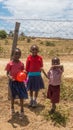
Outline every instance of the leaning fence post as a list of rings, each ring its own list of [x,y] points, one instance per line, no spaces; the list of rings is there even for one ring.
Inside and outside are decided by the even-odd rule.
[[[18,39],[18,35],[19,31],[20,23],[16,22],[15,27],[14,34],[12,47],[10,59],[12,59],[14,50],[16,48]],[[11,99],[11,91],[9,85],[8,88],[8,99]]]
[[[14,35],[12,47],[11,56],[10,58],[12,59],[13,54],[14,50],[15,49],[17,45],[18,35],[19,31],[20,23],[16,22],[15,26]]]

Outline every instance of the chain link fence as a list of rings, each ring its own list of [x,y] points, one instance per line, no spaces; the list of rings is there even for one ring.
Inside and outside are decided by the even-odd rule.
[[[25,36],[38,37],[54,38],[62,38],[69,39],[73,39],[73,21],[70,21],[66,20],[68,21],[60,20],[56,21],[50,20],[34,19],[0,19],[0,30],[5,30],[9,33],[10,31],[14,31],[15,25],[16,22],[20,22],[20,26],[19,33],[22,33],[23,32]]]

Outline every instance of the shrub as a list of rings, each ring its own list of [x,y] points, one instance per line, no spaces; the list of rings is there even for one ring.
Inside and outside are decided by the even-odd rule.
[[[0,30],[0,38],[3,39],[7,37],[7,34],[5,30]]]
[[[47,46],[54,46],[56,45],[52,42],[46,41],[45,44]]]

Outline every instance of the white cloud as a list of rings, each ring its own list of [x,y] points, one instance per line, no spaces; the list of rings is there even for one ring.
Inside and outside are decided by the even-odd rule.
[[[17,21],[21,23],[20,30],[21,31],[25,31],[23,32],[27,34],[26,35],[36,36],[40,36],[61,37],[72,38],[73,36],[73,22],[61,22],[61,20],[73,20],[73,0],[0,0],[1,3],[2,1],[4,5],[3,8],[5,8],[11,13],[11,17],[10,15],[6,17],[5,15],[5,17],[1,15],[0,16],[1,19],[5,19],[2,22],[2,24],[0,26],[4,28],[4,26],[10,31],[12,27],[14,30],[14,24],[15,26],[16,19],[20,19]],[[23,20],[25,21],[19,20],[23,18],[30,19],[44,19],[44,20],[48,19],[54,21],[52,22],[46,21],[28,20]],[[56,21],[59,20],[59,22],[53,22]],[[6,23],[4,24],[4,22],[6,22],[7,22],[7,26]],[[12,20],[13,19],[15,20]],[[3,23],[3,26],[2,25]]]
[[[0,2],[3,2],[5,0],[0,0]]]
[[[66,19],[67,17],[68,19],[68,17],[72,19],[73,18],[72,13],[73,15],[73,0],[34,0],[36,1],[30,0],[20,0],[14,1],[16,0],[6,0],[4,3],[6,8],[8,9],[15,18],[23,18],[21,17],[28,18],[44,18],[53,19],[53,18],[57,19],[58,17],[64,19],[64,15]]]

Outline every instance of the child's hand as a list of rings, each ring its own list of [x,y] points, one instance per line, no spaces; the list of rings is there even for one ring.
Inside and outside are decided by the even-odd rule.
[[[63,67],[63,65],[52,65],[52,68],[58,68],[62,69]]]
[[[12,76],[8,75],[8,77],[10,80],[15,81],[15,80]]]
[[[55,69],[58,68],[62,73],[64,70],[64,69],[63,65],[52,65],[52,67],[50,67]]]
[[[27,71],[25,70],[22,71],[27,74]]]

